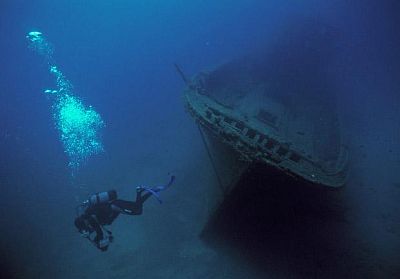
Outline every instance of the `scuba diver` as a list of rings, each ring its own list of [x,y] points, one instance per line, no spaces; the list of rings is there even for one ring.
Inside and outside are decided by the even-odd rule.
[[[143,204],[150,196],[154,196],[161,204],[162,202],[158,193],[166,189],[174,182],[175,176],[171,176],[169,183],[163,186],[154,187],[152,188],[140,186],[136,188],[136,197],[135,201],[129,201],[117,199],[117,192],[113,190],[97,193],[92,195],[85,201],[77,207],[77,216],[75,219],[74,224],[82,236],[86,238],[102,251],[106,251],[109,245],[113,240],[112,232],[104,228],[104,225],[110,225],[120,214],[135,215],[141,215],[143,210]],[[96,235],[93,237],[93,232]]]

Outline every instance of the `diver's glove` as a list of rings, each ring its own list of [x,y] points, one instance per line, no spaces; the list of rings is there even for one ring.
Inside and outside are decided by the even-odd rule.
[[[89,238],[90,235],[89,231],[85,230],[83,230],[80,232],[82,237],[87,238]]]
[[[104,252],[107,251],[108,247],[110,243],[109,239],[107,238],[101,240],[97,243],[99,244],[97,245],[100,250]]]

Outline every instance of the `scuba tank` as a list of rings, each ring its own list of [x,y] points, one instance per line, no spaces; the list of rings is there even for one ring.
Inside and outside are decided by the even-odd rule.
[[[107,203],[117,199],[117,193],[115,190],[111,190],[106,192],[101,192],[91,195],[85,203],[89,205],[87,206],[92,206],[103,203]]]
[[[101,192],[92,195],[86,200],[81,204],[76,207],[76,214],[78,217],[84,214],[87,209],[91,207],[99,204],[106,203],[113,201],[118,198],[117,197],[117,192],[114,190],[109,190],[111,191]]]

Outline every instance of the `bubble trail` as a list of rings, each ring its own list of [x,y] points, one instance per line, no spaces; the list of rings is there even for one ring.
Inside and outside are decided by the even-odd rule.
[[[73,174],[88,160],[90,156],[103,152],[104,148],[101,139],[100,131],[105,125],[100,115],[90,106],[86,107],[79,97],[75,96],[73,92],[73,86],[56,65],[53,58],[54,48],[39,31],[31,31],[26,37],[29,42],[29,48],[44,58],[49,68],[49,72],[56,78],[56,89],[48,89],[44,91],[47,95],[51,95],[53,100],[52,108],[55,125],[60,134],[60,139],[64,147],[64,151],[70,160],[68,164],[71,169]]]

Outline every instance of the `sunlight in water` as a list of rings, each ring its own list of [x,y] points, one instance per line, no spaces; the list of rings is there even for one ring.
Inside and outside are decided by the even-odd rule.
[[[49,42],[44,38],[42,32],[34,31],[27,34],[27,38],[29,41],[29,48],[33,50],[40,55],[44,57],[49,67],[49,72],[56,77],[56,90],[45,90],[44,93],[54,96],[53,113],[55,124],[59,131],[61,140],[64,146],[64,150],[68,156],[69,160],[69,165],[74,173],[89,157],[103,151],[103,146],[100,136],[100,131],[105,125],[101,117],[91,106],[86,107],[80,99],[73,95],[73,87],[69,80],[65,77],[55,64],[52,57],[53,52],[53,48]]]

